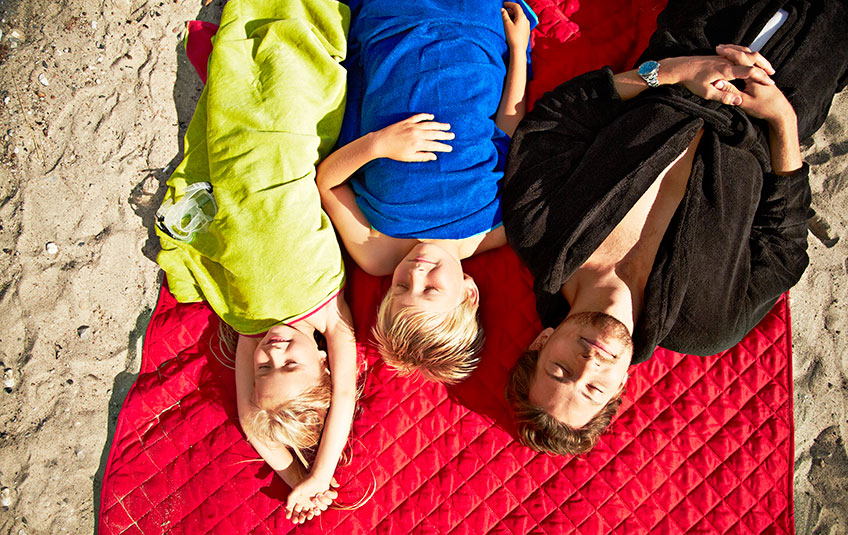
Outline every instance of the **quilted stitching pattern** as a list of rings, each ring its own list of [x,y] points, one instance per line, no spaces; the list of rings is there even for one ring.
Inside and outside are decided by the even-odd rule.
[[[343,501],[352,502],[375,485],[375,496],[357,511],[332,510],[298,529],[285,520],[282,508],[288,489],[259,458],[244,439],[237,422],[230,350],[215,315],[203,304],[177,304],[164,287],[145,340],[142,368],[120,414],[103,488],[99,524],[102,535],[171,533],[178,534],[363,533],[574,533],[590,535],[613,533],[792,533],[793,436],[789,308],[785,297],[742,343],[720,355],[702,359],[659,350],[651,360],[633,370],[623,409],[591,454],[581,457],[553,457],[534,453],[516,443],[503,392],[508,369],[539,330],[529,274],[506,247],[468,261],[466,267],[481,288],[481,312],[488,329],[482,365],[465,383],[449,388],[413,378],[399,378],[382,363],[370,343],[369,330],[387,282],[353,269],[346,292],[355,315],[365,386],[351,438],[351,462],[339,470]],[[540,0],[533,4],[541,18],[535,47],[536,96],[559,79],[606,62],[625,67],[645,43],[663,0],[613,0],[580,6],[576,0]]]
[[[528,273],[509,250],[503,249],[472,260],[467,267],[482,288],[484,319],[490,327],[482,365],[474,375],[459,386],[448,388],[415,378],[405,380],[383,365],[370,343],[363,344],[361,356],[369,369],[351,444],[352,461],[341,469],[342,498],[350,503],[376,484],[376,495],[357,511],[331,511],[297,530],[308,533],[639,533],[792,533],[792,425],[789,318],[785,297],[743,342],[719,356],[700,358],[659,350],[652,359],[634,370],[621,415],[590,456],[565,458],[537,454],[515,443],[502,391],[508,368],[538,330]],[[164,288],[146,340],[144,367],[122,411],[104,487],[100,527],[103,534],[154,533],[287,533],[295,528],[285,520],[281,507],[287,490],[242,439],[235,412],[232,371],[225,365],[233,354],[213,356],[208,347],[222,347],[216,317],[202,304],[176,304]],[[368,330],[387,281],[353,271],[349,286],[359,340],[368,340]]]

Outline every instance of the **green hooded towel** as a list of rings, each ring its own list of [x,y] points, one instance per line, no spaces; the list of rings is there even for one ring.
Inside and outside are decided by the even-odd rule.
[[[208,79],[185,138],[185,157],[170,178],[166,201],[178,201],[191,183],[210,182],[217,212],[208,227],[195,233],[190,242],[181,241],[156,228],[163,246],[157,261],[166,272],[171,293],[181,302],[207,301],[223,320],[242,334],[258,334],[281,322],[290,322],[309,314],[338,292],[345,281],[340,249],[328,216],[322,211],[315,181],[315,166],[334,146],[343,118],[346,74],[339,62],[344,58],[350,14],[347,6],[332,0],[231,0],[225,7],[208,66]]]

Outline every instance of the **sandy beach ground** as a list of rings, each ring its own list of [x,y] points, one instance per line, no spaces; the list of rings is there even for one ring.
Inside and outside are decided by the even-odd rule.
[[[0,412],[0,534],[85,534],[93,532],[101,480],[119,408],[140,367],[140,342],[155,303],[160,281],[152,223],[168,175],[182,156],[182,138],[202,86],[184,55],[181,41],[187,19],[218,20],[222,0],[204,6],[201,0],[0,0],[0,331],[0,371],[3,375]],[[844,440],[848,435],[848,313],[848,94],[841,94],[824,127],[805,148],[806,159],[815,166],[812,179],[817,217],[810,239],[811,266],[792,293],[796,437],[795,497],[798,534],[848,534],[848,459]]]

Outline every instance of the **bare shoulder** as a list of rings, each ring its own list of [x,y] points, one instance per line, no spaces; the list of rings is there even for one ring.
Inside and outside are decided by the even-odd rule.
[[[460,258],[463,259],[491,250],[501,247],[507,243],[504,227],[501,225],[485,233],[473,236],[460,240]]]
[[[392,274],[398,264],[418,242],[418,240],[392,237],[384,234],[371,227],[367,241],[355,250],[348,249],[351,255],[358,265],[370,275],[381,276]]]

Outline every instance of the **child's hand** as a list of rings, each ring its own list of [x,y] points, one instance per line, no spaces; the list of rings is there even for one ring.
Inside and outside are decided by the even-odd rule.
[[[370,134],[372,138],[372,149],[376,157],[383,157],[399,161],[412,162],[432,161],[437,159],[435,152],[452,152],[452,147],[437,140],[453,140],[455,136],[450,130],[450,124],[434,122],[432,114],[420,113]]]
[[[286,511],[286,518],[291,519],[295,524],[299,524],[318,516],[331,505],[338,495],[336,489],[339,485],[333,477],[328,485],[309,475],[291,490],[287,500]]]
[[[504,2],[503,7],[501,11],[507,42],[511,50],[523,52],[528,47],[530,36],[530,23],[520,5],[513,2]]]

